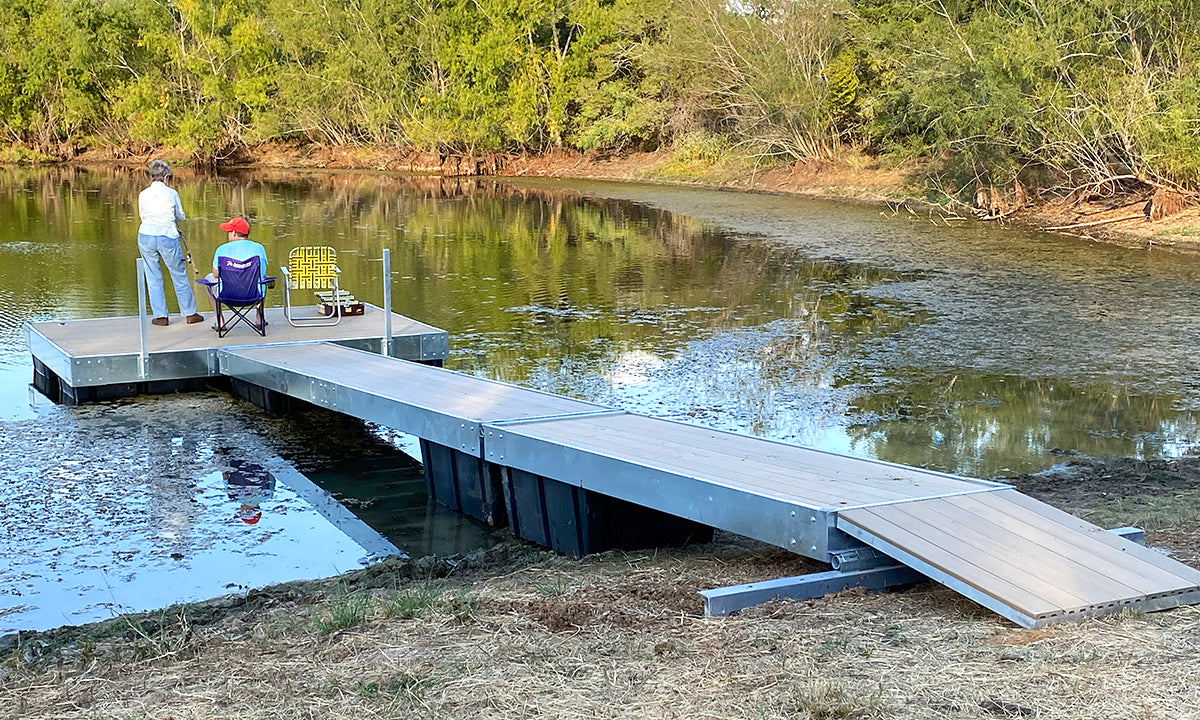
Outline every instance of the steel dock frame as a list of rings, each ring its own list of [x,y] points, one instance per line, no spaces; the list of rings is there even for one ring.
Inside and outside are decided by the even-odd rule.
[[[30,347],[38,366],[72,391],[60,391],[61,400],[85,401],[78,388],[140,389],[137,383],[188,382],[222,376],[267,406],[276,398],[292,398],[420,437],[430,494],[440,503],[494,525],[509,523],[518,536],[577,556],[613,548],[706,541],[715,527],[750,537],[835,566],[834,575],[814,580],[835,588],[848,582],[875,588],[928,576],[1023,626],[1034,627],[1129,609],[1154,610],[1200,602],[1200,571],[1019,494],[1011,486],[817,450],[619,410],[439,368],[449,349],[445,333],[404,318],[389,318],[402,337],[383,339],[374,333],[308,341],[275,337],[268,343],[189,346],[164,334],[140,368],[127,357],[65,353],[53,329],[29,325]]]

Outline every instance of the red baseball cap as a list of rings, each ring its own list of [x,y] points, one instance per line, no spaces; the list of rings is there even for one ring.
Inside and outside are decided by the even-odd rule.
[[[258,523],[262,516],[260,507],[242,504],[237,512],[237,516],[244,524],[253,525]]]
[[[233,217],[230,221],[220,224],[220,229],[227,232],[232,231],[242,235],[248,235],[250,230],[249,222],[241,217]]]

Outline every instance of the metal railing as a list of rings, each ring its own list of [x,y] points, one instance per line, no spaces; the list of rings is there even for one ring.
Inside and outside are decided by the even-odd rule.
[[[385,248],[382,252],[383,272],[384,333],[382,345],[382,355],[392,357],[392,320],[391,297],[391,276],[390,249]]]
[[[139,257],[136,261],[139,317],[139,377],[143,380],[147,380],[149,359],[148,352],[148,315],[146,311],[147,288],[146,279],[145,260]]]

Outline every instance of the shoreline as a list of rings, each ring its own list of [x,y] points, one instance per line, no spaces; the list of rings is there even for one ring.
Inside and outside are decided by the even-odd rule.
[[[554,150],[540,155],[494,155],[475,157],[372,147],[270,144],[247,150],[219,166],[215,171],[296,170],[396,172],[448,178],[511,178],[534,177],[645,183],[783,195],[859,203],[951,221],[969,219],[1065,235],[1084,240],[1143,250],[1159,248],[1188,253],[1200,253],[1200,206],[1189,199],[1178,200],[1169,215],[1152,219],[1150,191],[1072,199],[1046,193],[1044,198],[1031,198],[1026,188],[976,188],[983,208],[953,200],[931,187],[925,167],[917,161],[889,167],[876,158],[852,154],[838,159],[759,166],[746,160],[690,158],[669,150],[625,153],[611,158]],[[181,167],[189,166],[188,156],[170,152],[120,156],[108,150],[86,152],[61,165],[139,167],[159,156]]]

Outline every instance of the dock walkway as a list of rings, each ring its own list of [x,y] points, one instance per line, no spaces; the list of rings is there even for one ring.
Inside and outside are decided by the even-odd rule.
[[[832,564],[840,551],[868,545],[1023,626],[1034,627],[1131,608],[1155,610],[1200,602],[1200,571],[1020,494],[1010,486],[846,456],[655,418],[626,413],[486,426],[485,444],[488,459],[751,537]]]
[[[394,315],[395,358],[378,354],[383,338],[346,320],[333,338],[298,335],[272,315],[269,342],[220,341],[211,333],[156,333],[151,365],[153,380],[222,376],[267,392],[304,401],[420,437],[431,493],[439,502],[496,525],[507,520],[519,536],[578,555],[628,542],[652,543],[665,537],[702,539],[713,528],[735,532],[836,566],[840,557],[872,548],[1027,628],[1131,609],[1156,610],[1200,602],[1200,571],[1018,493],[1011,486],[817,450],[619,410],[435,367],[449,352],[444,332]],[[29,336],[36,363],[71,389],[62,396],[77,399],[80,388],[116,377],[135,383],[127,346],[108,356],[92,335],[111,336],[124,318],[75,330],[30,323]]]

